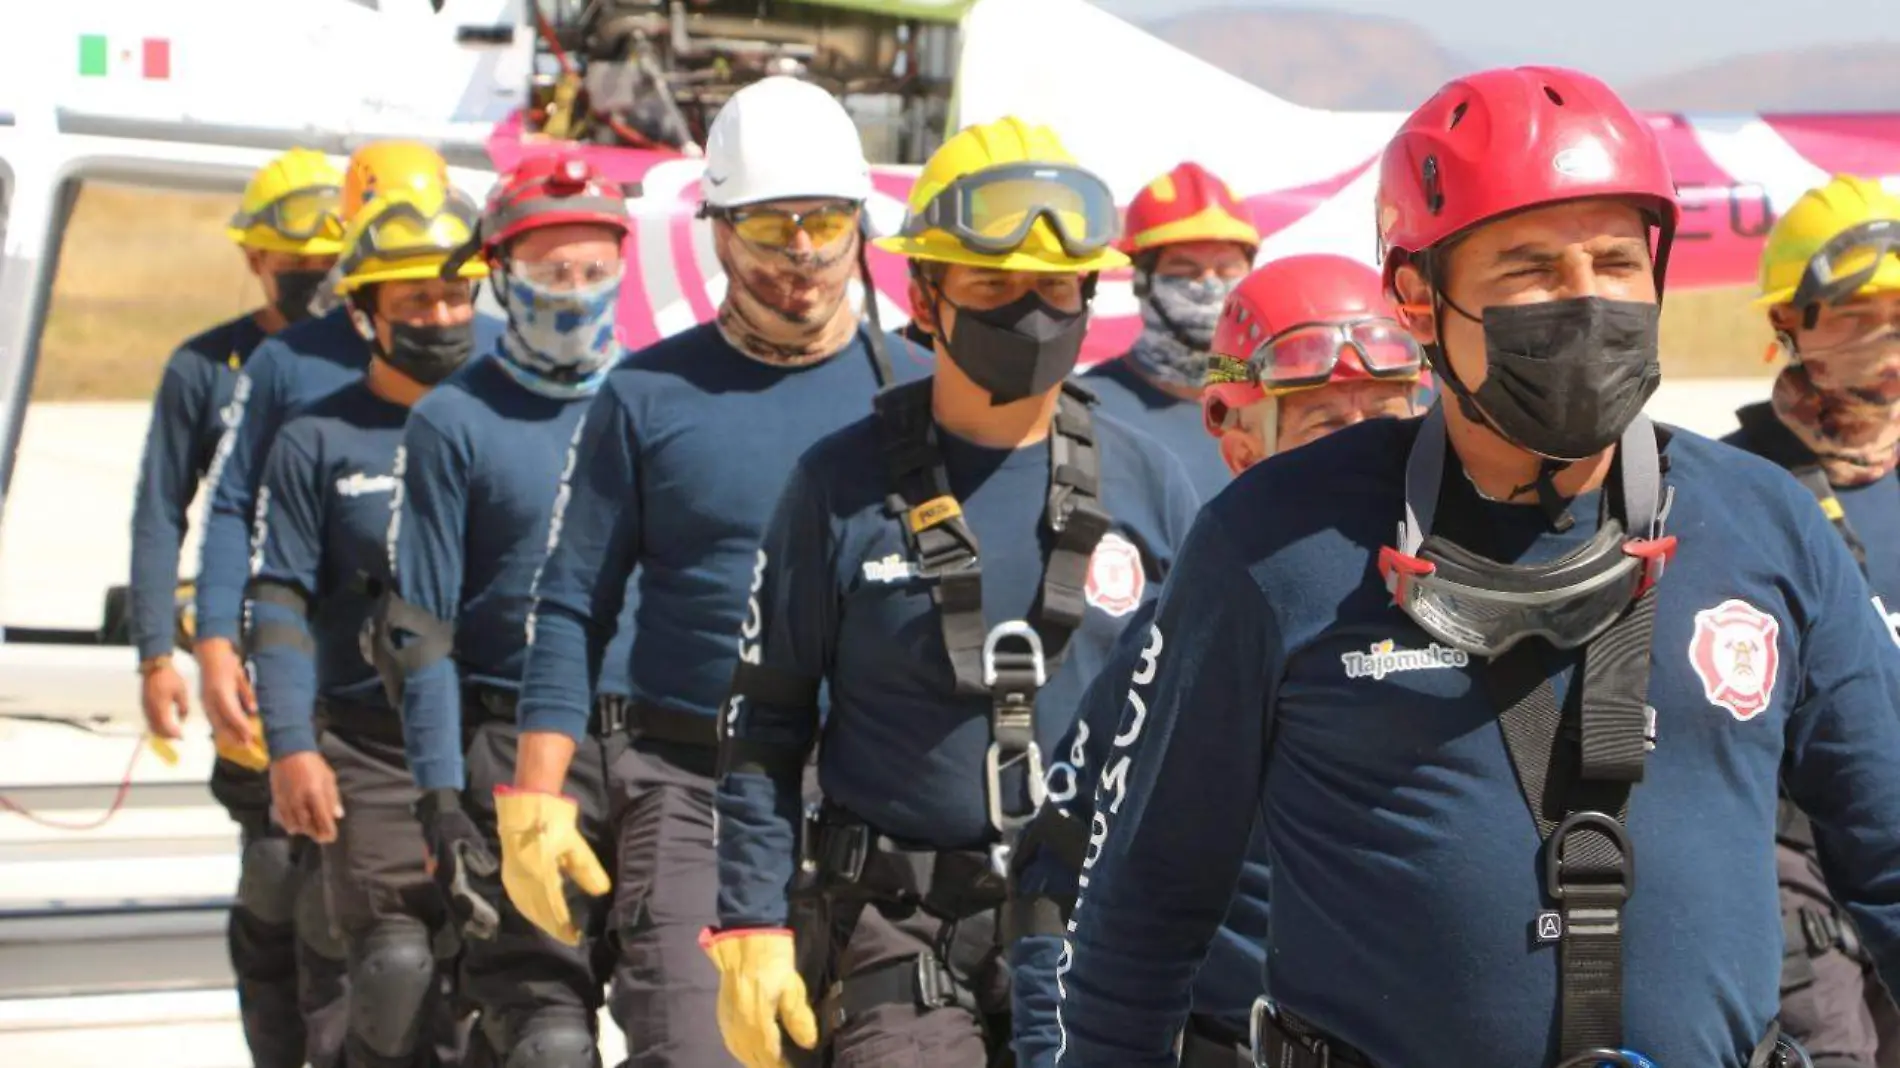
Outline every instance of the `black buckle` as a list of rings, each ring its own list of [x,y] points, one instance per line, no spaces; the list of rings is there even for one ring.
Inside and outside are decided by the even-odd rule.
[[[816,861],[821,879],[838,881],[854,884],[860,881],[869,857],[871,841],[869,827],[863,823],[842,824],[825,822],[821,815],[817,827],[817,840]]]
[[[1565,901],[1567,888],[1581,891],[1601,887],[1615,889],[1622,898],[1627,899],[1634,885],[1634,868],[1633,851],[1624,826],[1612,816],[1598,811],[1585,811],[1572,814],[1556,827],[1547,840],[1545,858],[1545,878],[1547,894],[1554,901]],[[1594,831],[1608,837],[1617,850],[1617,866],[1612,872],[1599,866],[1586,868],[1576,864],[1566,865],[1564,861],[1565,844],[1569,836],[1584,831]],[[1565,876],[1571,876],[1576,881],[1567,881]]]
[[[625,732],[628,726],[632,701],[627,695],[612,694],[601,694],[594,701],[595,730],[600,737],[613,737]]]

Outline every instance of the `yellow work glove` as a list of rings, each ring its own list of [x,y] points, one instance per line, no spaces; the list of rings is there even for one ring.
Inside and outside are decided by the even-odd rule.
[[[260,716],[251,714],[248,718],[250,725],[250,741],[246,744],[239,744],[219,732],[214,732],[214,748],[219,757],[246,769],[256,772],[264,772],[268,770],[270,762],[264,738],[264,727]]]
[[[505,785],[495,788],[496,811],[502,859],[502,883],[509,898],[520,913],[551,936],[571,946],[579,943],[581,932],[571,921],[563,879],[571,879],[585,894],[604,896],[611,888],[609,877],[577,829],[578,806],[574,800],[561,795],[517,791]]]
[[[709,929],[701,933],[700,942],[721,975],[716,1017],[727,1051],[747,1068],[783,1068],[780,1028],[801,1048],[814,1049],[818,1041],[817,1023],[809,1003],[806,987],[796,970],[793,935],[787,929],[742,929],[716,933]]]

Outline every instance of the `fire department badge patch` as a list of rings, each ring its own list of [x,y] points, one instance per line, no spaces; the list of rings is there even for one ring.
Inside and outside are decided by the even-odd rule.
[[[1770,703],[1778,672],[1778,620],[1741,600],[1730,599],[1711,609],[1698,611],[1688,656],[1710,702],[1729,711],[1737,721],[1748,721],[1764,711]]]
[[[1145,588],[1145,574],[1138,548],[1118,534],[1111,532],[1103,535],[1092,554],[1084,588],[1086,602],[1112,616],[1119,617],[1127,615],[1140,605]]]

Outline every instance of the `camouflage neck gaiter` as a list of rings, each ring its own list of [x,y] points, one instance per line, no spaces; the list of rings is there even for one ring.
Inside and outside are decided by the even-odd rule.
[[[1797,355],[1797,361],[1781,371],[1772,391],[1771,404],[1779,419],[1816,455],[1832,485],[1853,486],[1877,481],[1900,464],[1900,335],[1889,334],[1869,342]]]

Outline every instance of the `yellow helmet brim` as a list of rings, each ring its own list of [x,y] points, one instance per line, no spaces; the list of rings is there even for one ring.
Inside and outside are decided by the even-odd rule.
[[[236,244],[244,248],[306,256],[336,256],[341,254],[344,246],[339,238],[320,236],[301,241],[290,239],[268,228],[259,226],[246,229],[231,227],[225,229],[226,236]]]
[[[373,260],[364,264],[363,268],[338,280],[335,291],[339,295],[345,295],[367,286],[384,282],[425,280],[439,278],[447,257],[443,255],[433,255],[426,257],[396,260],[385,263]],[[469,259],[457,271],[455,277],[472,282],[489,276],[489,269],[485,260],[478,257]]]
[[[917,261],[969,266],[1002,271],[1048,273],[1095,273],[1129,266],[1132,261],[1124,254],[1110,246],[1091,256],[1078,259],[1025,247],[1000,255],[973,252],[942,231],[931,231],[915,237],[894,236],[875,239],[873,243],[878,248]]]

